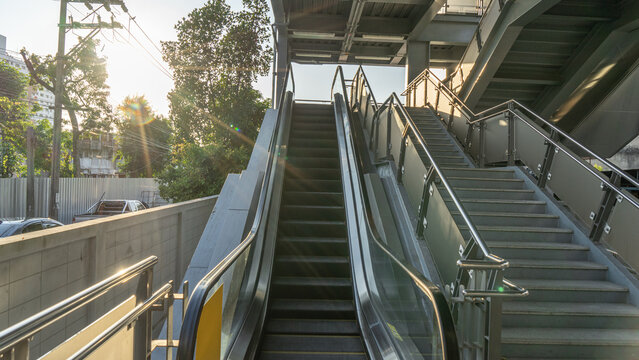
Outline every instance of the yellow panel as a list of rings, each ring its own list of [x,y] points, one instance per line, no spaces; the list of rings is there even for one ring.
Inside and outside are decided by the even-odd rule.
[[[204,305],[198,326],[196,344],[196,360],[205,359],[220,359],[221,354],[221,338],[223,294],[223,285],[221,285]]]

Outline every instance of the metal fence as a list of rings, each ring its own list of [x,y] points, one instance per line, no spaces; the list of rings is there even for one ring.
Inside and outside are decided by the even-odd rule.
[[[149,194],[157,194],[158,186],[155,180],[151,178],[60,178],[59,207],[59,221],[66,224],[71,223],[74,215],[85,211],[101,197],[104,192],[104,199],[129,199],[149,202]],[[27,178],[2,178],[0,182],[0,218],[8,218],[25,217],[27,208],[26,195]],[[36,178],[34,195],[35,199],[35,217],[47,217],[50,178]],[[153,202],[157,204],[155,196]]]

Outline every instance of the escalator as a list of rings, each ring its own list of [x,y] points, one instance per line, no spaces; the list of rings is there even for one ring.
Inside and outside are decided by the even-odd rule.
[[[375,194],[382,186],[370,163],[362,138],[360,127],[351,123],[348,93],[340,67],[334,82],[339,81],[331,104],[305,104],[294,101],[294,83],[291,78],[292,90],[282,94],[261,185],[254,194],[254,221],[241,242],[197,284],[189,300],[180,334],[177,359],[386,359],[459,359],[460,352],[452,315],[443,290],[405,260],[393,223],[381,223],[377,211],[390,205]]]
[[[333,107],[328,105],[295,104],[293,112],[290,146],[288,150],[288,163],[285,175],[269,302],[270,306],[265,324],[259,359],[362,359],[367,358],[358,327],[354,303],[345,214],[339,163],[336,128]]]

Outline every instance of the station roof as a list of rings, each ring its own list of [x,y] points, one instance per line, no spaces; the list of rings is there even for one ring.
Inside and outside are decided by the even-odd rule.
[[[276,27],[285,28],[288,35],[289,53],[291,61],[299,63],[334,63],[401,66],[405,65],[406,41],[431,41],[431,65],[444,67],[458,62],[471,38],[480,19],[481,9],[474,7],[459,8],[453,13],[448,5],[453,0],[272,0]]]

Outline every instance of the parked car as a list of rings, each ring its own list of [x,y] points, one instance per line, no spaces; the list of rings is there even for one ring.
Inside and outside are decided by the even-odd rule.
[[[100,200],[86,211],[86,213],[75,215],[73,219],[74,223],[96,219],[125,213],[141,211],[148,208],[141,201],[135,200]]]
[[[0,220],[0,237],[5,237],[22,234],[45,229],[61,226],[63,226],[63,224],[55,220],[47,218],[28,218],[30,219],[8,220]]]

